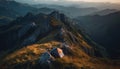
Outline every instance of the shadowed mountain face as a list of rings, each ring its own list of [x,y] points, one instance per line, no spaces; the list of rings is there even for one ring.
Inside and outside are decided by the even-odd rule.
[[[8,0],[0,0],[0,25],[5,25],[9,23],[9,22],[13,20],[17,17],[26,15],[28,12],[33,12],[31,13],[37,14],[41,12],[42,13],[46,13],[47,14],[53,11],[54,11],[54,9],[44,8],[46,7],[42,8],[44,7],[40,8],[35,8],[27,4],[17,3],[19,2]]]
[[[36,38],[40,38],[46,34],[51,30],[51,28],[49,24],[49,19],[48,19],[49,17],[44,14],[40,14],[35,16],[36,15],[32,15],[32,13],[28,13],[26,16],[18,18],[12,22],[8,25],[5,25],[7,26],[1,28],[1,34],[0,32],[1,38],[1,40],[0,40],[2,43],[1,47],[2,46],[4,46],[4,49],[8,49],[12,47],[16,47],[14,46],[18,44],[19,45],[23,44],[21,45],[24,45],[28,44],[26,45],[33,43],[38,39]],[[2,51],[2,48],[1,49]]]
[[[33,8],[28,5],[19,3],[14,1],[8,0],[0,0],[0,20],[1,18],[0,24],[4,25],[8,24],[8,23],[16,18],[16,17],[26,15],[24,14],[28,13],[30,10],[35,9]],[[24,11],[23,12],[23,10],[24,10]]]
[[[119,40],[120,42],[120,38],[119,34],[120,36],[120,30],[119,32],[120,26],[120,19],[119,21],[120,16],[120,12],[114,12],[116,13],[112,13],[107,15],[101,16],[96,16],[98,15],[94,16],[89,16],[79,17],[76,19],[80,22],[79,24],[83,29],[84,27],[84,29],[92,38],[94,40],[105,47],[107,50],[108,48],[108,51],[112,58],[120,57],[118,54],[120,54],[119,49],[120,49],[119,44],[120,46]]]

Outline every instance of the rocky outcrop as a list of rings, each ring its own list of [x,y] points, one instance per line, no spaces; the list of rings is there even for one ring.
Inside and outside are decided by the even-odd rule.
[[[39,63],[42,64],[49,64],[57,58],[63,58],[64,56],[63,50],[59,48],[53,48],[49,53],[49,51],[42,54],[39,59]]]
[[[52,63],[50,62],[54,60],[54,57],[48,52],[46,52],[42,54],[39,59],[39,63],[42,64],[47,64]]]
[[[63,51],[61,50],[63,49],[57,48],[53,48],[50,52],[52,56],[54,56],[56,58],[62,58],[64,55]]]

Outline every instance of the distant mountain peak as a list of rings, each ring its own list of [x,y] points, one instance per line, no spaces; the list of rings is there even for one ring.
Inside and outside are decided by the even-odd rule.
[[[51,14],[51,15],[54,14],[59,14],[60,12],[56,10],[55,12],[54,10]]]
[[[25,17],[30,17],[35,16],[30,12],[26,14]]]
[[[60,12],[58,11],[52,11],[54,12],[50,13],[50,17],[51,16],[57,19],[60,19]]]

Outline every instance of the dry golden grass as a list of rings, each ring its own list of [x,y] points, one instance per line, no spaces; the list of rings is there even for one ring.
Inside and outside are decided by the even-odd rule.
[[[78,46],[73,45],[72,47],[71,45],[70,53],[71,51],[71,55],[67,54],[62,58],[58,58],[54,61],[52,65],[51,64],[52,69],[56,69],[58,67],[61,69],[69,68],[70,67],[74,69],[81,69],[79,68],[84,69],[119,69],[120,67],[119,65],[114,65],[113,62],[111,62],[108,60],[95,58],[91,57],[88,55]],[[51,49],[55,47],[59,47],[61,43],[56,41],[51,41],[51,42],[40,44],[36,44],[30,45],[14,52],[10,54],[6,57],[5,57],[3,61],[4,61],[7,66],[11,66],[12,68],[12,66],[21,64],[21,66],[27,63],[27,64],[31,62],[32,62],[32,63],[31,67],[33,64],[33,67],[35,63],[36,65],[36,60],[38,60],[41,54],[45,52],[46,52],[47,49],[51,50]],[[29,65],[28,68],[29,69]]]
[[[47,43],[41,44],[36,44],[30,45],[26,47],[20,49],[10,54],[6,57],[5,57],[3,61],[8,63],[9,64],[22,63],[29,61],[34,61],[38,59],[42,53],[47,52],[45,51],[50,50],[54,47],[60,46],[60,42],[52,41]]]
[[[70,66],[74,67],[71,69],[120,69],[120,68],[119,64],[116,64],[116,65],[112,62],[110,61],[112,60],[98,58],[94,58],[89,56],[84,52],[77,46],[72,46],[71,52],[74,53],[70,56],[71,55],[67,55],[62,58],[60,58],[56,59],[55,63],[54,63],[53,67],[56,67],[55,65],[58,64],[60,65],[58,66],[57,67],[61,67],[61,69],[65,69],[67,67],[72,67]]]

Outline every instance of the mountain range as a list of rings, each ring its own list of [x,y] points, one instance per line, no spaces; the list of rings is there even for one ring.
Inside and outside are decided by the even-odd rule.
[[[119,38],[120,32],[115,30],[119,30],[119,22],[120,12],[117,10],[113,9],[99,10],[93,7],[83,8],[73,7],[69,6],[69,7],[53,5],[45,5],[41,4],[37,5],[31,5],[19,3],[13,0],[0,0],[0,53],[0,69],[118,69],[120,68],[119,55],[120,54],[119,49]],[[71,8],[73,9],[71,12]],[[109,14],[106,13],[108,12]]]
[[[78,61],[75,61],[79,66],[73,63],[64,65],[61,65],[64,63],[60,62],[63,60],[59,60],[59,62],[56,57],[56,61],[52,60],[50,60],[50,64],[52,64],[51,66],[55,68],[56,69],[56,65],[62,64],[60,65],[60,69],[68,67],[68,69],[71,65],[75,65],[72,68],[76,69],[81,68],[86,68],[86,67],[91,69],[93,67],[93,68],[97,68],[97,67],[92,65],[95,64],[91,61],[90,60],[90,58],[95,57],[107,58],[107,56],[108,56],[106,51],[103,47],[96,44],[91,40],[81,31],[76,29],[73,21],[67,17],[63,14],[62,14],[57,11],[55,11],[47,15],[39,13],[41,14],[34,15],[31,13],[29,13],[23,17],[20,17],[13,21],[8,25],[2,28],[4,31],[1,30],[0,37],[1,35],[2,40],[0,40],[0,42],[3,44],[0,46],[5,46],[0,48],[1,50],[1,55],[3,55],[1,59],[1,65],[0,67],[3,68],[7,69],[10,68],[19,68],[21,69],[31,67],[28,69],[37,68],[35,67],[39,68],[48,69],[49,67],[49,65],[44,61],[48,61],[47,59],[42,62],[46,64],[39,64],[39,58],[40,54],[42,57],[42,53],[46,52],[47,48],[49,52],[51,50],[54,48],[61,48],[64,52],[66,56],[67,57],[61,58],[67,62],[68,61],[72,62],[75,60],[71,60],[71,57],[74,57],[74,59],[79,60],[80,57],[84,59],[82,59],[83,62],[86,61],[85,65],[86,64],[89,62],[89,60],[92,66],[88,65],[89,66],[80,66],[80,65],[84,65],[80,63],[79,64]],[[103,62],[99,59],[96,58],[97,62],[102,64],[105,62]],[[31,64],[33,65],[29,66],[26,66],[26,64]],[[109,63],[104,67],[102,68],[105,68],[109,65]],[[44,58],[46,58],[45,55]],[[33,63],[34,61],[35,65]],[[6,49],[6,53],[5,51]],[[26,58],[25,56],[26,54]],[[93,61],[95,61],[94,59]],[[97,66],[99,66],[98,64]],[[112,67],[114,67],[113,65]],[[48,43],[50,44],[47,44]],[[37,59],[34,59],[35,58]],[[87,61],[86,60],[87,58]],[[60,64],[57,64],[58,63]]]
[[[93,15],[81,17],[75,18],[78,20],[79,24],[82,28],[84,28],[85,31],[90,35],[92,39],[103,46],[108,49],[113,58],[118,57],[120,56],[117,54],[120,54],[119,49],[120,49],[119,45],[120,45],[119,41],[120,37],[119,38],[120,32],[118,31],[120,28],[120,23],[119,25],[120,19],[119,21],[120,14],[119,10],[118,12],[116,12],[104,15]]]

